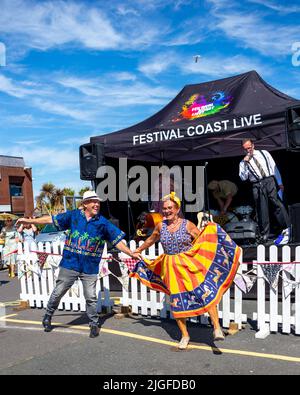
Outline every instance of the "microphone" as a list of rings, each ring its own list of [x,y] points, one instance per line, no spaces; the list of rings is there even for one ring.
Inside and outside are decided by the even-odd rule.
[[[246,160],[246,158],[249,159],[244,161],[247,163],[251,160],[251,158],[254,156],[249,153],[248,152],[245,158]]]

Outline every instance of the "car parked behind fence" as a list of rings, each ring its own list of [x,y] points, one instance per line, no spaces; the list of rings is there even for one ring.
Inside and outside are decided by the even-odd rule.
[[[66,239],[66,235],[64,231],[58,231],[56,227],[52,224],[47,224],[36,237],[36,243],[42,242],[43,243],[48,242],[52,243],[53,242],[64,242]]]

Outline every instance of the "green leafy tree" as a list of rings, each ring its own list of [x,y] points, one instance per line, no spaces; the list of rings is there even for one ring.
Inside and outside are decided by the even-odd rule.
[[[75,190],[74,190],[70,188],[64,188],[63,191],[66,198],[66,206],[67,210],[72,210],[73,208],[73,198],[75,195]]]
[[[83,195],[85,192],[90,190],[90,188],[89,187],[86,187],[82,188],[79,192],[79,196],[83,196]]]
[[[75,192],[73,189],[66,187],[62,189],[57,188],[53,183],[50,182],[43,184],[40,193],[36,198],[36,207],[44,214],[52,215],[64,211],[64,196],[74,196]],[[67,201],[67,209],[72,207],[72,203]]]

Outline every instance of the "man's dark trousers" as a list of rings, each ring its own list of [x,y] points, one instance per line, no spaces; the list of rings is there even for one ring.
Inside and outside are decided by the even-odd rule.
[[[287,228],[290,226],[290,222],[288,214],[284,206],[280,200],[277,194],[277,190],[275,181],[274,177],[267,177],[257,182],[253,183],[253,195],[256,208],[256,214],[260,232],[260,235],[265,238],[269,237],[270,230],[269,207],[269,200],[271,204],[272,212],[276,219],[282,230]]]

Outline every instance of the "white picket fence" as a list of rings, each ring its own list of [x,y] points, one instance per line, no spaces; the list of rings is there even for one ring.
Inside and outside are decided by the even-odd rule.
[[[271,289],[263,274],[260,263],[278,262],[278,249],[275,245],[270,247],[269,260],[266,262],[266,250],[265,246],[258,246],[257,251],[257,259],[252,266],[257,268],[257,299],[252,311],[248,312],[257,323],[256,338],[264,338],[270,333],[275,333],[279,332],[300,334],[300,288],[299,284],[286,299],[284,295],[284,284],[279,282],[280,288],[276,290]],[[129,290],[122,289],[121,304],[125,306],[131,306],[132,313],[150,317],[173,318],[169,308],[168,297],[163,293],[149,289],[134,278],[129,280]],[[52,270],[43,270],[40,274],[24,275],[20,281],[21,288],[20,299],[29,301],[31,307],[45,308],[54,286],[56,272]],[[222,320],[222,326],[228,328],[231,321],[237,323],[240,330],[243,323],[247,322],[248,316],[245,312],[242,291],[234,284],[224,295],[219,306],[219,316]],[[59,309],[79,311],[86,311],[86,306],[81,282],[78,280],[78,290],[72,289],[62,298]],[[49,243],[29,246],[25,244],[23,248],[19,243],[19,256],[25,260],[28,265],[36,260],[36,255],[29,251],[44,251],[50,254],[61,254],[63,245]],[[111,296],[109,276],[97,281],[98,305],[99,312],[104,307],[111,309],[114,304],[114,300]],[[163,251],[160,244],[145,250],[143,254],[152,260]],[[285,246],[282,250],[282,262],[291,262],[291,247]],[[296,264],[294,283],[300,283],[300,264]],[[190,319],[195,322],[207,324],[207,315]],[[241,264],[238,273],[245,273],[250,269],[247,264]],[[295,252],[295,262],[300,262],[300,245]],[[102,259],[110,257],[105,247]],[[137,245],[133,241],[129,244],[131,249],[135,249]],[[119,253],[119,259],[128,258],[125,254]],[[282,274],[284,280],[290,280],[287,273]]]
[[[266,260],[266,248],[260,245],[257,250],[257,311],[253,313],[253,318],[257,323],[258,332],[256,334],[256,338],[264,338],[272,332],[278,333],[280,324],[282,333],[290,334],[293,326],[296,335],[300,335],[300,264],[295,263],[295,278],[293,279],[289,274],[282,272],[282,281],[279,281],[277,289],[273,289],[265,279],[261,264],[259,263],[278,262],[278,248],[275,246],[271,246],[269,252],[269,260]],[[291,255],[292,251],[289,246],[282,247],[282,258],[280,262],[285,263],[291,262]],[[289,296],[285,297],[285,287],[292,282],[297,283],[294,289]],[[295,248],[295,260],[292,262],[300,262],[300,246]],[[281,292],[281,298],[278,297]]]
[[[20,280],[21,290],[20,299],[28,301],[31,307],[45,308],[54,287],[55,279],[57,275],[57,270],[43,270],[38,273],[37,255],[33,251],[46,252],[50,254],[61,254],[63,245],[49,243],[29,246],[25,243],[24,248],[20,242],[18,254],[20,261],[24,261],[32,267],[35,267],[36,272],[31,272],[31,276],[23,275]],[[168,297],[163,293],[148,289],[136,279],[129,279],[129,292],[123,288],[121,302],[122,306],[131,306],[132,314],[139,314],[147,316],[164,318],[168,317],[173,318],[169,308]],[[247,315],[243,314],[242,309],[242,293],[238,287],[235,286],[225,294],[219,307],[219,317],[222,319],[223,327],[229,327],[231,321],[238,323],[239,328],[242,329],[242,323],[247,321]],[[62,299],[58,308],[67,310],[84,311],[86,310],[85,300],[81,283],[79,279],[76,293],[73,287]],[[97,282],[98,302],[98,312],[103,307],[110,309],[114,305],[114,301],[110,296],[110,288],[109,277],[107,276]],[[145,251],[144,255],[153,260],[157,256],[156,252],[162,253],[162,247],[160,244]],[[197,318],[193,318],[192,321],[196,322],[197,320],[204,324],[207,324],[207,314]],[[106,247],[102,257],[103,260],[109,257]],[[130,241],[130,249],[136,249],[136,245],[134,241]],[[128,258],[127,254],[119,253],[119,259]],[[239,272],[247,270],[242,264],[239,269]]]
[[[31,307],[44,308],[46,307],[50,296],[55,284],[59,269],[53,270],[51,269],[39,271],[39,265],[36,263],[37,255],[34,251],[45,252],[50,254],[61,255],[65,243],[57,244],[59,243],[45,243],[45,246],[40,242],[37,246],[34,242],[30,246],[25,242],[23,247],[19,242],[18,249],[18,257],[20,261],[25,263],[29,269],[34,268],[38,272],[31,272],[31,275],[23,275],[20,280],[21,290],[20,299],[28,301]],[[82,283],[79,279],[75,285],[65,294],[60,303],[58,309],[63,310],[86,311],[86,304],[84,296]],[[96,290],[98,297],[97,311],[101,311],[102,307],[106,307],[109,311],[114,305],[114,301],[110,296],[109,278],[105,277],[97,282]],[[107,248],[104,248],[103,259],[107,257]]]

